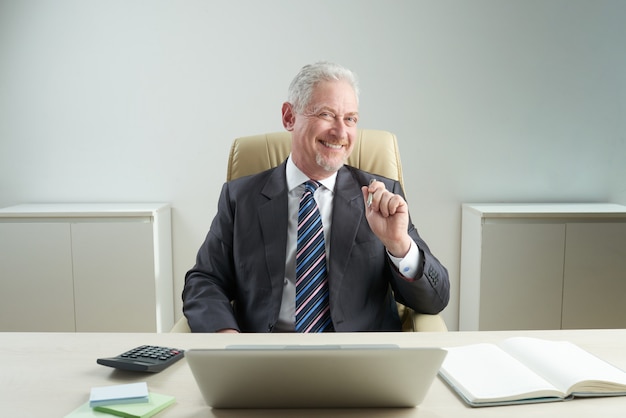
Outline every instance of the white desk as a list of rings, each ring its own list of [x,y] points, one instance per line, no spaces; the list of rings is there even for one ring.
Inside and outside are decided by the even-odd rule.
[[[393,343],[403,346],[450,346],[481,342],[495,342],[515,334],[550,339],[565,339],[626,370],[626,330],[599,330],[579,331],[529,331],[422,333],[378,333],[309,335],[219,334],[56,333],[0,333],[0,400],[2,416],[19,417],[62,417],[86,402],[91,387],[147,380],[150,391],[176,396],[176,403],[156,416],[160,418],[175,417],[279,417],[418,417],[557,417],[623,417],[626,410],[626,397],[585,399],[554,403],[480,408],[469,408],[437,377],[422,405],[413,409],[323,410],[213,410],[206,406],[184,359],[159,374],[142,374],[116,370],[96,364],[96,358],[116,355],[130,348],[143,344],[162,345],[186,349],[193,348],[222,347],[231,344],[273,343],[278,344],[371,343]]]

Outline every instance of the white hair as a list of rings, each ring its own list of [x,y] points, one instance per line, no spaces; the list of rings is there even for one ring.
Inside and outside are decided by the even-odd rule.
[[[295,112],[299,113],[303,113],[310,102],[313,91],[316,85],[322,81],[346,81],[351,85],[355,93],[358,105],[358,99],[359,93],[357,76],[350,70],[338,64],[323,61],[304,66],[292,81],[289,87],[288,94],[288,102],[292,105]]]

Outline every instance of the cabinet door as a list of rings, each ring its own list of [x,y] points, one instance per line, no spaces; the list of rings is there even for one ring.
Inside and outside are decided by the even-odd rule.
[[[0,331],[37,331],[41,332],[56,331],[75,332],[74,313],[74,303],[69,225],[65,223],[40,223],[16,222],[14,223],[0,223]]]
[[[563,295],[563,328],[571,329],[582,328],[626,328],[626,223],[571,223],[567,225],[565,269],[565,279]]]
[[[483,225],[482,249],[479,330],[490,330],[560,329],[561,325],[561,306],[563,278],[563,266],[565,225],[546,223],[514,223],[496,222]]]
[[[110,221],[104,220],[100,222],[83,222],[72,224],[72,243],[75,285],[76,331],[109,332],[156,332],[156,311],[153,232],[151,223],[138,221]]]

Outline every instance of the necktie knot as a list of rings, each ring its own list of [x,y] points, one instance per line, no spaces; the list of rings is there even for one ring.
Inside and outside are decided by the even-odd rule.
[[[313,194],[321,185],[322,184],[318,182],[313,180],[309,180],[304,183],[305,188],[305,192],[308,191]]]

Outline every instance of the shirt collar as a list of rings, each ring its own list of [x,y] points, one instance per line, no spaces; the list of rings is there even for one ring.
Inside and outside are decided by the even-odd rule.
[[[293,162],[290,154],[287,161],[286,168],[286,178],[289,192],[293,190],[309,179]],[[334,188],[336,180],[337,172],[334,172],[333,174],[326,178],[319,181],[324,187],[332,192]]]

